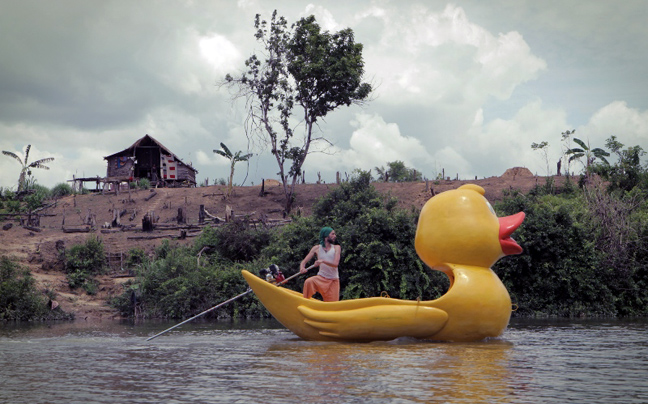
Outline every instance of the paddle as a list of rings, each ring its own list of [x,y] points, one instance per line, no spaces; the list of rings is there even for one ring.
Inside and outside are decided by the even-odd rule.
[[[146,339],[147,342],[165,333],[174,329],[195,319],[201,316],[219,308],[226,304],[238,299],[252,292],[252,288],[248,288],[246,291],[232,298],[202,312],[194,316],[159,333]],[[297,273],[285,279],[276,285],[282,285],[294,278],[302,274],[298,271]],[[307,271],[315,267],[314,264],[306,269]]]

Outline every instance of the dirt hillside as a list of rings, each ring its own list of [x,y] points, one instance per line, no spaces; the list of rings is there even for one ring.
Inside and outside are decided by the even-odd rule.
[[[224,219],[228,215],[246,215],[269,224],[277,224],[283,222],[283,188],[277,184],[266,186],[264,196],[260,196],[261,186],[235,187],[228,201],[224,199],[225,186],[190,188],[165,188],[106,194],[94,194],[64,197],[42,212],[38,229],[27,229],[14,222],[3,222],[13,226],[0,232],[0,254],[13,257],[30,270],[41,288],[55,291],[61,308],[76,314],[77,320],[117,318],[117,314],[106,303],[107,298],[121,293],[121,284],[129,279],[126,272],[120,270],[120,257],[134,247],[140,247],[150,253],[166,238],[180,244],[189,244],[200,231],[199,220],[200,205],[204,206],[208,220],[213,220],[209,215]],[[456,188],[466,183],[475,183],[485,188],[487,200],[494,201],[501,199],[503,190],[516,189],[526,192],[537,184],[544,185],[547,178],[534,176],[526,168],[512,168],[501,176],[469,181],[437,181],[406,183],[373,183],[379,192],[397,197],[401,208],[421,207],[434,194]],[[100,278],[99,292],[94,296],[89,296],[82,290],[71,290],[67,285],[59,252],[74,245],[84,243],[90,233],[100,237],[110,258],[112,273]],[[296,201],[294,208],[306,216],[310,215],[314,202],[334,188],[336,184],[301,184],[296,187]],[[142,217],[149,211],[157,221],[153,232],[142,232]],[[109,225],[119,215],[120,227],[114,228]],[[181,212],[186,223],[178,225],[178,217]],[[554,177],[557,184],[562,183],[562,177]],[[181,238],[183,231],[186,237]]]

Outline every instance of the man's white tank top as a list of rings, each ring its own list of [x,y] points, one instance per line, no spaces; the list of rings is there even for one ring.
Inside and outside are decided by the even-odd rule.
[[[318,275],[328,279],[338,279],[338,269],[327,265],[322,262],[319,266],[319,270]],[[335,246],[332,245],[328,252],[325,251],[323,246],[319,245],[318,260],[324,260],[330,262],[334,262],[336,252],[335,250]]]

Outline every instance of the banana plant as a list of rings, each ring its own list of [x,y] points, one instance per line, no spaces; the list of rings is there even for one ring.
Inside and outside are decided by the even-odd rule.
[[[235,164],[238,162],[247,161],[253,154],[249,153],[249,154],[242,155],[242,151],[237,151],[234,155],[230,150],[225,144],[221,142],[220,144],[221,148],[220,150],[213,150],[213,152],[226,158],[230,160],[231,164],[231,168],[229,180],[228,184],[227,199],[231,195],[233,184],[233,178],[235,170]]]
[[[32,145],[27,145],[25,152],[24,162],[17,154],[9,151],[1,151],[5,155],[11,157],[17,160],[22,166],[18,182],[18,188],[17,192],[25,191],[27,182],[27,176],[31,176],[31,169],[35,168],[39,168],[49,170],[49,167],[45,166],[44,164],[54,161],[54,157],[50,157],[38,160],[28,164],[29,153]]]
[[[605,157],[611,156],[609,155],[611,154],[600,148],[591,148],[588,140],[587,144],[581,140],[577,138],[573,138],[573,141],[581,147],[572,148],[566,151],[566,155],[570,155],[569,160],[570,163],[575,160],[580,161],[585,166],[586,175],[590,175],[589,174],[591,170],[591,166],[597,158],[609,165],[609,163]],[[580,160],[585,156],[586,162],[584,163]]]

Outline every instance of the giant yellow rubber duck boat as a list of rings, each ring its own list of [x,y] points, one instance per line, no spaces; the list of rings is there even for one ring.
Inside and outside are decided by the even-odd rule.
[[[502,256],[522,253],[522,249],[510,236],[524,220],[524,213],[498,218],[485,197],[483,188],[470,183],[457,189],[440,193],[427,201],[420,214],[414,245],[419,256],[429,267],[443,272],[450,278],[450,287],[442,297],[429,301],[413,301],[382,297],[376,297],[330,302],[304,298],[302,294],[267,282],[247,271],[241,272],[261,302],[278,321],[302,339],[324,341],[367,341],[388,340],[405,337],[444,341],[476,341],[501,335],[508,324],[511,313],[511,301],[508,292],[498,277],[490,268]]]

